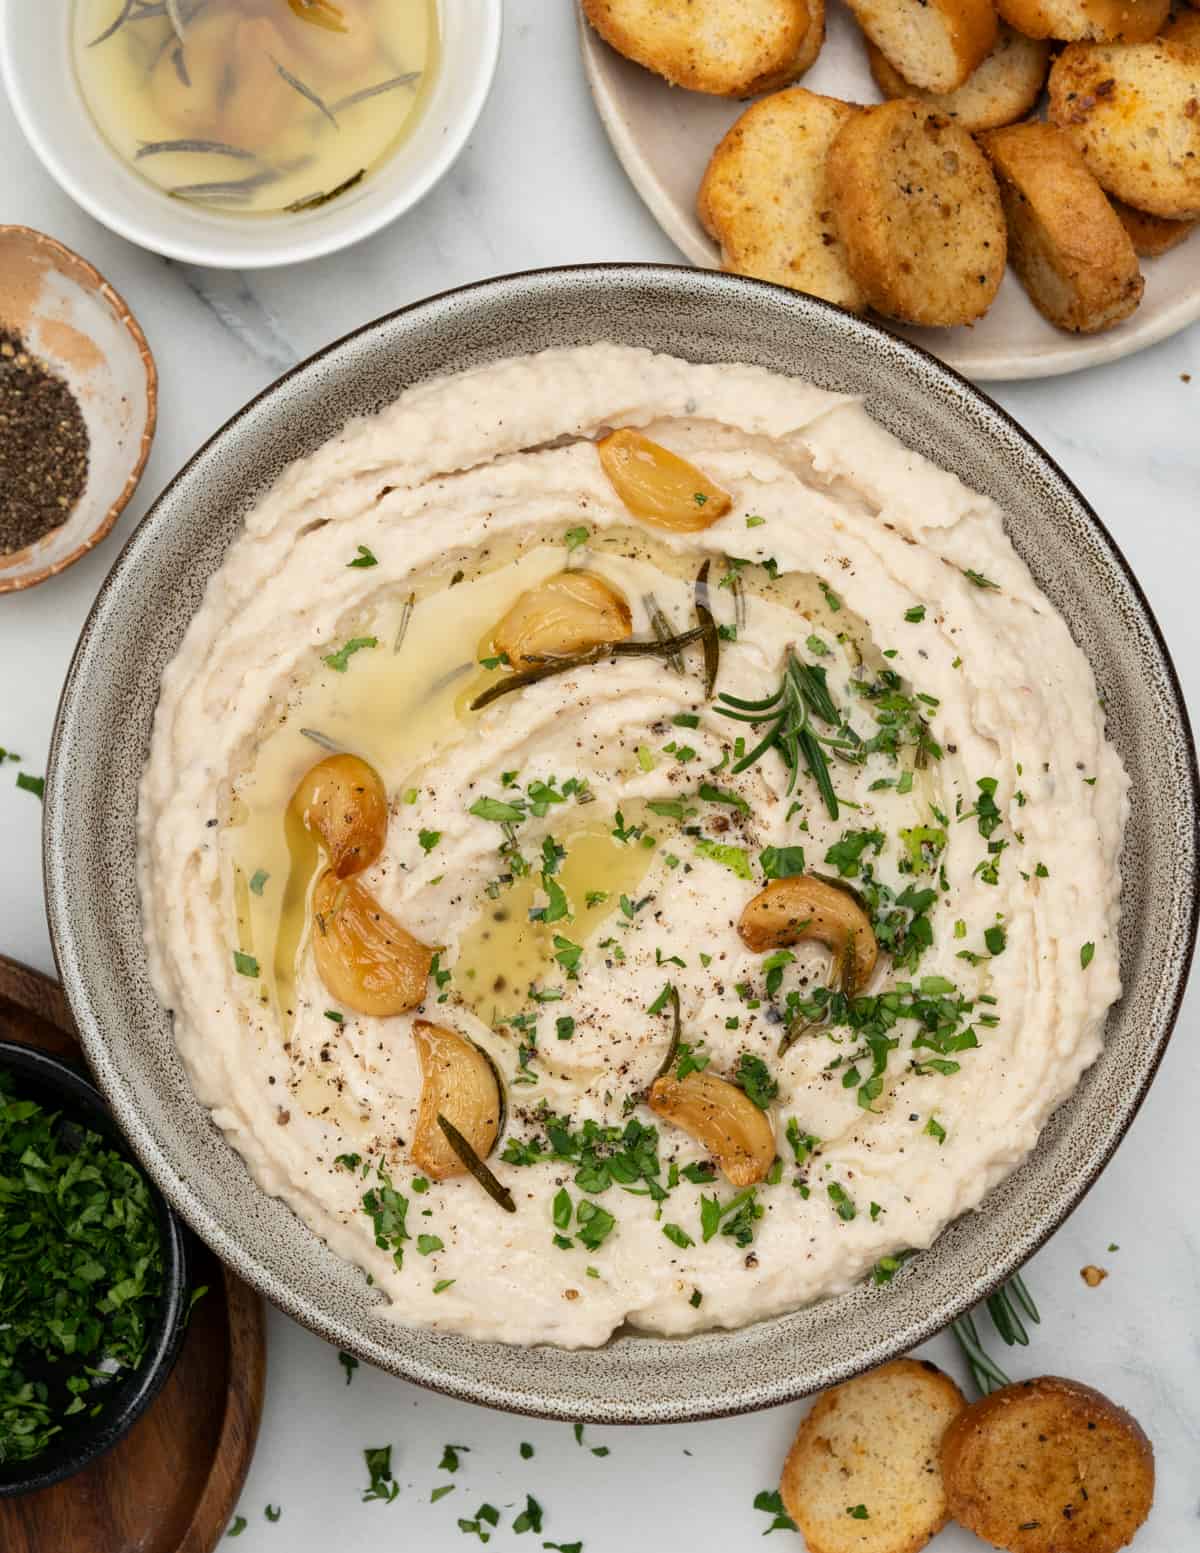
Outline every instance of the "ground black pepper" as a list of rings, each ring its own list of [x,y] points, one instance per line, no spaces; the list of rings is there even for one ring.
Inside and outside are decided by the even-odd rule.
[[[62,524],[84,491],[89,465],[89,437],[79,405],[66,383],[47,369],[27,348],[21,338],[0,328],[0,554],[7,554],[26,547]]]

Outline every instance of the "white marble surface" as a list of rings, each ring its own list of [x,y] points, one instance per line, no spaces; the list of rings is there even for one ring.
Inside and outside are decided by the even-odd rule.
[[[445,287],[529,267],[595,260],[672,260],[676,257],[625,182],[594,117],[581,74],[569,0],[509,0],[502,62],[494,93],[466,155],[416,213],[353,251],[312,265],[245,278],[187,270],[131,248],[78,212],[36,162],[0,99],[0,221],[25,223],[52,233],[90,258],[134,306],[155,351],[161,375],[160,430],[139,494],[107,543],[58,580],[0,601],[0,741],[41,773],[62,678],[86,610],[124,539],[174,469],[244,401],[290,364],[373,316]],[[669,1428],[589,1430],[586,1443],[610,1447],[606,1458],[577,1447],[569,1427],[522,1420],[445,1400],[362,1368],[348,1389],[334,1351],[273,1312],[269,1391],[258,1453],[242,1499],[244,1553],[286,1547],[295,1553],[465,1546],[456,1522],[486,1500],[506,1509],[497,1542],[509,1542],[512,1517],[531,1491],[545,1508],[545,1539],[583,1543],[586,1553],[617,1553],[631,1545],[705,1552],[754,1546],[768,1520],[750,1507],[756,1490],[772,1486],[801,1409],[791,1406],[748,1418]],[[1094,1383],[1132,1409],[1153,1438],[1160,1468],[1155,1511],[1135,1546],[1146,1553],[1180,1553],[1200,1546],[1200,1235],[1194,1201],[1200,1174],[1200,994],[1192,991],[1158,1081],[1118,1156],[1076,1213],[1027,1270],[1045,1317],[1028,1351],[1003,1355],[1013,1375],[1059,1372]],[[1200,326],[1135,358],[1069,378],[1002,386],[995,396],[1034,433],[1092,500],[1139,575],[1174,653],[1194,713],[1200,706],[1200,621],[1195,581],[1200,550]],[[0,950],[48,970],[53,966],[43,910],[37,799],[15,788],[11,765],[0,776]],[[402,1490],[395,1504],[362,1503],[364,1447],[391,1443]],[[454,1479],[436,1470],[444,1441],[472,1447]],[[981,1544],[952,1528],[936,1544],[943,1553],[962,1553]],[[1078,1270],[1093,1261],[1111,1272],[1099,1289],[1086,1288]],[[950,1338],[926,1345],[932,1358],[959,1368]],[[452,1480],[457,1490],[431,1506],[431,1489]],[[263,1518],[267,1502],[283,1507],[278,1525]],[[519,1441],[535,1444],[533,1460],[519,1458]]]

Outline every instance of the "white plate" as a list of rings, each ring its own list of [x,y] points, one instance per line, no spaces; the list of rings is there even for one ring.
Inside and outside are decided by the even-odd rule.
[[[585,68],[596,106],[611,142],[632,183],[666,234],[695,265],[720,268],[720,252],[701,226],[695,212],[695,197],[711,152],[746,104],[674,88],[652,73],[624,59],[600,40],[580,14],[581,42]],[[1200,317],[1200,236],[1157,259],[1142,260],[1147,288],[1135,315],[1112,330],[1095,336],[1073,335],[1057,330],[1039,315],[1010,269],[990,311],[976,326],[937,330],[888,325],[966,375],[981,381],[1057,375],[1117,359],[1166,338]],[[854,20],[836,0],[829,0],[827,40],[816,63],[801,83],[819,93],[859,102],[879,101]]]

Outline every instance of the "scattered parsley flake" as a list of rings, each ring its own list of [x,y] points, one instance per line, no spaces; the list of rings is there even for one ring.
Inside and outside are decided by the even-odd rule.
[[[338,674],[347,672],[349,659],[353,654],[366,649],[372,649],[378,647],[378,639],[373,636],[352,638],[334,653],[323,656],[323,661]]]
[[[1089,942],[1082,945],[1080,951],[1080,963],[1082,968],[1085,969],[1089,966],[1094,956],[1095,950],[1095,945]]]
[[[241,975],[251,978],[258,978],[260,974],[259,962],[256,958],[235,949],[233,956],[236,971]]]
[[[253,875],[249,882],[249,888],[252,893],[261,897],[265,885],[270,876],[268,872],[260,868]]]
[[[377,558],[367,546],[360,544],[356,546],[357,552],[357,557],[346,565],[351,569],[366,569],[378,565]]]

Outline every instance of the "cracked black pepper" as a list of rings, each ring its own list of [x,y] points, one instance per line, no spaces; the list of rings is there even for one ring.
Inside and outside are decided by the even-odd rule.
[[[21,337],[0,329],[0,554],[9,554],[36,542],[64,522],[84,491],[89,465],[89,437],[80,407],[68,386],[29,351]]]

